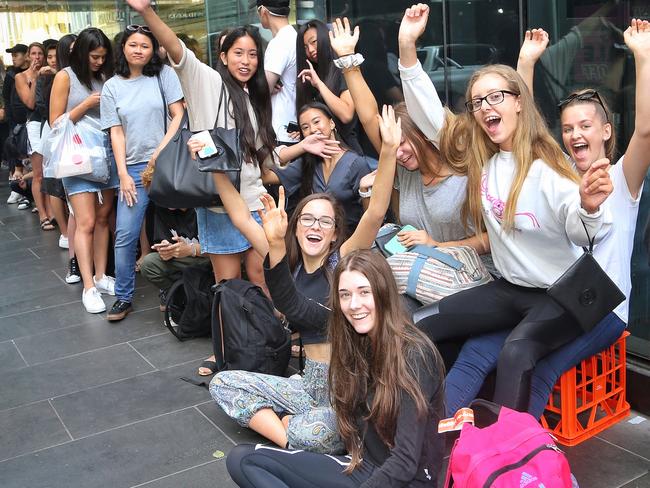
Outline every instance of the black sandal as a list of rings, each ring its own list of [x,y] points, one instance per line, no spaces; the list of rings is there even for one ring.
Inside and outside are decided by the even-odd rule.
[[[55,226],[52,224],[48,218],[44,219],[40,221],[40,226],[43,231],[51,231],[55,230]]]
[[[210,376],[216,373],[217,371],[217,365],[216,361],[204,360],[201,364],[197,373],[200,376]],[[207,373],[201,373],[200,370],[201,368],[209,370],[210,372],[206,374]]]

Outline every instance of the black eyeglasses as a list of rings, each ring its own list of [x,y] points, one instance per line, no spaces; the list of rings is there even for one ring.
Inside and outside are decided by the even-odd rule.
[[[127,26],[126,25],[126,30],[130,32],[142,32],[151,34],[151,30],[146,26],[142,25],[132,24]]]
[[[328,216],[324,216],[317,218],[310,214],[301,214],[298,219],[301,225],[308,228],[313,226],[317,221],[322,229],[329,229],[333,228],[335,224],[335,220]]]
[[[606,109],[602,99],[597,91],[592,89],[590,89],[579,93],[575,93],[570,95],[566,98],[559,102],[558,107],[560,110],[560,112],[569,104],[575,100],[582,101],[586,101],[595,102],[599,104],[603,110],[607,122],[609,122],[608,113]]]
[[[469,112],[475,112],[481,109],[484,100],[491,106],[499,104],[503,102],[505,98],[505,94],[509,94],[515,96],[519,96],[519,94],[512,91],[506,90],[499,90],[490,93],[483,97],[478,98],[474,98],[466,102],[465,105]]]

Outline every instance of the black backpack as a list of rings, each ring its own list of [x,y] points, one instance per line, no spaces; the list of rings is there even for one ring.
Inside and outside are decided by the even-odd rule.
[[[212,337],[218,371],[227,370],[242,370],[280,376],[284,375],[289,362],[291,350],[290,332],[274,314],[274,308],[270,300],[259,287],[247,281],[239,279],[223,280],[216,286],[212,308]]]
[[[215,283],[212,267],[208,265],[199,266],[189,266],[183,269],[181,278],[174,283],[167,293],[165,317],[165,324],[175,337],[181,341],[193,338],[211,336],[211,315],[213,296],[212,288]]]

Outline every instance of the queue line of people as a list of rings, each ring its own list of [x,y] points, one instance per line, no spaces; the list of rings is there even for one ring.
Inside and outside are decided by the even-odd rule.
[[[502,65],[485,66],[474,73],[466,90],[466,113],[455,114],[444,107],[417,58],[416,44],[427,25],[429,6],[419,3],[406,10],[399,31],[399,68],[405,103],[380,109],[359,68],[364,58],[355,51],[362,31],[337,18],[330,31],[316,20],[304,25],[295,39],[301,65],[295,72],[297,130],[279,138],[272,99],[287,88],[283,71],[269,77],[258,31],[246,26],[230,29],[222,39],[216,71],[200,61],[158,16],[147,0],[126,0],[146,23],[127,27],[121,38],[114,77],[111,44],[99,29],[84,29],[72,48],[70,65],[55,75],[50,98],[49,123],[66,112],[74,122],[84,116],[97,117],[110,136],[111,181],[104,185],[69,177],[62,180],[76,220],[74,246],[84,286],[83,302],[89,312],[105,310],[100,292],[118,295],[108,319],[121,320],[131,310],[137,247],[148,199],[140,174],[155,171],[156,156],[177,130],[185,108],[193,133],[226,124],[240,128],[243,158],[239,192],[224,174],[212,175],[224,206],[196,209],[195,226],[199,252],[210,263],[217,281],[241,276],[243,265],[249,280],[261,286],[303,339],[307,361],[303,377],[290,379],[237,371],[217,372],[209,387],[215,401],[231,418],[263,435],[277,446],[237,446],[228,457],[228,470],[238,486],[434,486],[441,467],[444,440],[434,433],[438,420],[473,401],[487,373],[497,369],[495,402],[539,416],[557,376],[581,360],[614,342],[626,326],[628,302],[624,302],[590,332],[582,331],[573,317],[546,294],[546,289],[578,258],[591,238],[596,240],[595,257],[629,299],[631,249],[641,189],[649,167],[650,133],[646,87],[650,85],[650,23],[633,18],[624,38],[636,61],[637,101],[636,128],[625,154],[614,164],[612,113],[596,89],[573,92],[562,102],[560,115],[566,155],[548,130],[532,96],[532,72],[549,39],[541,29],[526,33],[518,70]],[[383,257],[369,250],[391,204],[395,218],[418,229],[397,234],[403,246],[470,246],[493,265],[495,281],[443,298],[414,325]],[[258,0],[258,14],[276,36],[285,29],[289,1]],[[117,188],[116,280],[105,275],[109,221]],[[179,250],[167,259],[197,257],[197,245],[175,237],[160,241]],[[354,141],[356,119],[379,156],[376,168]],[[453,341],[463,344],[457,357],[441,357],[438,350]],[[281,184],[277,206],[263,184]],[[198,373],[212,375],[217,367],[210,357]],[[187,149],[195,156],[205,143],[191,138]],[[222,86],[229,100],[224,110],[218,105]],[[171,69],[158,57],[159,44],[166,51]],[[293,209],[285,205],[291,195],[301,199]]]

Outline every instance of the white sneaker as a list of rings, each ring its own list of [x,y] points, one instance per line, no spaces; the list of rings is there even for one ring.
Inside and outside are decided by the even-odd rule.
[[[68,237],[61,234],[59,240],[58,246],[63,249],[68,249],[69,247],[69,242]]]
[[[93,280],[96,288],[101,294],[106,294],[114,296],[115,294],[115,278],[108,276],[104,274],[100,280],[96,280],[93,276]]]
[[[23,197],[19,194],[16,192],[12,191],[10,194],[9,198],[8,196],[7,203],[10,204],[15,204],[19,202]]]
[[[106,306],[101,297],[101,293],[94,287],[87,290],[83,290],[82,295],[82,302],[85,308],[88,313],[100,313],[106,311]]]

